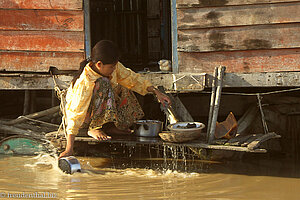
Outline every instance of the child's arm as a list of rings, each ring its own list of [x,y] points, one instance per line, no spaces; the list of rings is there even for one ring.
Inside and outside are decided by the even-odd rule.
[[[67,140],[67,145],[65,151],[60,154],[59,157],[59,158],[64,157],[71,156],[73,153],[73,149],[75,137],[75,135],[69,134],[68,133]]]

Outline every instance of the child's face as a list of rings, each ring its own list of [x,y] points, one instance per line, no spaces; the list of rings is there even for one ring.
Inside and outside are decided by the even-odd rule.
[[[103,63],[99,61],[96,65],[100,73],[101,74],[105,76],[109,76],[113,73],[116,68],[116,64],[103,64]]]

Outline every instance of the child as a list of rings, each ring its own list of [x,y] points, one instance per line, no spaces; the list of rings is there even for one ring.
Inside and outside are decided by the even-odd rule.
[[[66,121],[67,143],[65,151],[61,153],[59,157],[69,156],[73,154],[73,147],[75,136],[80,132],[86,130],[90,136],[98,140],[106,140],[112,138],[106,134],[123,134],[130,133],[129,127],[137,120],[142,118],[144,114],[137,100],[132,91],[134,91],[142,95],[149,93],[155,94],[160,102],[167,102],[169,105],[171,102],[168,96],[162,93],[151,84],[148,80],[144,79],[138,74],[129,69],[124,67],[119,61],[119,50],[113,42],[106,40],[101,40],[92,49],[91,59],[87,59],[81,63],[77,74],[72,81],[70,86],[67,92],[65,109],[66,113]]]

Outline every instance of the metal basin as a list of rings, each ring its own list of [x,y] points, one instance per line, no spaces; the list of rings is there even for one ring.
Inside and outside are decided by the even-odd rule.
[[[158,137],[158,132],[159,134],[162,130],[162,126],[164,124],[160,121],[156,120],[137,120],[135,124],[135,128],[134,132],[136,136],[145,137]]]

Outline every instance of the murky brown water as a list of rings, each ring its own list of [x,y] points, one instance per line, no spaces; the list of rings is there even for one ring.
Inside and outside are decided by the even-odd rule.
[[[297,164],[280,161],[265,160],[263,159],[259,161],[255,159],[248,163],[238,161],[226,162],[207,162],[199,160],[181,160],[179,158],[175,164],[173,161],[156,158],[151,159],[147,158],[136,159],[134,162],[122,159],[119,160],[106,158],[79,157],[84,173],[76,173],[72,175],[68,175],[61,172],[57,167],[57,159],[45,154],[37,156],[0,156],[0,199],[17,199],[22,195],[36,195],[33,199],[37,199],[37,195],[62,199],[119,199],[134,200],[139,199],[143,200],[148,199],[223,199],[245,199],[249,200],[258,199],[268,200],[269,199],[300,199],[300,183],[299,168]],[[173,170],[163,169],[164,167],[174,169],[172,165],[184,166],[179,171]]]

